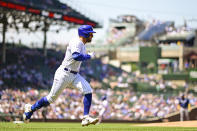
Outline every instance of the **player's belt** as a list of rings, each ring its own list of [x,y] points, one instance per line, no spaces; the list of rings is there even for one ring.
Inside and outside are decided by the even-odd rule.
[[[78,72],[70,70],[71,69],[65,68],[64,69],[64,70],[74,74],[77,74]]]

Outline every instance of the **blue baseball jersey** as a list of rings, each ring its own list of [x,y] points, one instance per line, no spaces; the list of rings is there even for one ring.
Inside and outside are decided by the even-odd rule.
[[[186,99],[179,99],[179,105],[183,108],[188,108],[189,103],[189,99],[185,98]]]

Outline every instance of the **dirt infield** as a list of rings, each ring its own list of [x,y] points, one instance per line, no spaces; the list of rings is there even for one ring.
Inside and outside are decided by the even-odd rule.
[[[197,121],[185,121],[181,122],[168,122],[158,123],[154,123],[139,125],[140,126],[152,126],[167,127],[197,127]]]

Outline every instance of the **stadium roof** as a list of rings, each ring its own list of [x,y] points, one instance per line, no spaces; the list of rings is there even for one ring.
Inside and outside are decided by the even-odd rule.
[[[47,37],[47,33],[45,32],[49,31],[49,29],[51,25],[59,25],[60,29],[55,30],[58,31],[62,28],[60,27],[65,27],[68,29],[74,27],[76,26],[74,25],[79,25],[86,24],[91,25],[95,28],[97,28],[101,27],[100,23],[86,16],[72,8],[66,4],[61,3],[59,0],[0,0],[0,22],[2,25],[2,29],[1,27],[0,32],[2,32],[2,63],[6,63],[6,32],[10,29],[16,29],[17,32],[21,31],[21,29],[27,29],[32,32],[39,31],[37,30],[43,31],[44,35],[43,46],[43,52],[46,57],[47,51],[46,52]]]
[[[138,36],[139,40],[142,40],[147,41],[152,39],[155,35],[160,34],[164,32],[165,32],[165,28],[173,24],[173,22],[169,21],[162,23],[158,23],[154,25],[152,25],[147,29],[141,32]]]
[[[195,37],[195,33],[192,31],[185,31],[183,32],[169,33],[163,35],[158,38],[159,41],[176,40],[188,40],[194,37]]]
[[[93,26],[94,27],[101,27],[101,25],[97,22],[78,12],[65,4],[62,3],[57,0],[0,0],[0,7],[1,7],[13,10],[22,11],[33,14],[47,17],[53,19],[58,20],[65,21],[76,24],[88,24]]]

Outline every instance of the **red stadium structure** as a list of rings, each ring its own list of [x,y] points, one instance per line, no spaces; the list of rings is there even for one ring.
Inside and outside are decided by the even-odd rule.
[[[61,20],[77,24],[88,24],[93,26],[94,27],[100,27],[99,23],[92,20],[90,20],[90,19],[64,4],[63,4],[56,0],[46,0],[48,1],[42,0],[0,0],[0,6],[4,8],[4,9],[6,8],[10,10],[22,11],[27,13],[31,13],[37,15],[43,16],[54,19],[59,20]],[[46,2],[49,1],[51,2]]]
[[[2,39],[3,37],[2,44],[2,57],[1,62],[4,63],[6,62],[6,51],[5,36],[6,32],[9,28],[13,28],[19,31],[18,23],[23,24],[23,28],[30,29],[30,31],[34,31],[41,30],[44,32],[43,51],[46,57],[47,52],[46,51],[46,43],[47,38],[46,37],[46,33],[51,25],[59,25],[66,26],[69,28],[73,27],[75,25],[79,25],[86,24],[91,25],[96,28],[98,28],[102,26],[97,22],[83,15],[79,12],[76,11],[70,7],[56,0],[0,0],[0,22],[3,26],[2,27]],[[36,22],[37,26],[33,28],[28,25],[32,22]]]

